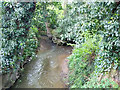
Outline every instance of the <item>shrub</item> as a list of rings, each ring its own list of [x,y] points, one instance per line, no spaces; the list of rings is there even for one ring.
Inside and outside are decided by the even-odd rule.
[[[71,88],[80,88],[88,79],[90,75],[94,70],[94,61],[96,54],[99,49],[99,42],[101,42],[97,40],[97,37],[99,36],[96,36],[90,35],[89,38],[87,38],[85,42],[78,46],[74,48],[74,49],[71,56],[69,58],[70,62],[69,60],[69,69],[70,71],[69,76],[70,74],[69,80]]]

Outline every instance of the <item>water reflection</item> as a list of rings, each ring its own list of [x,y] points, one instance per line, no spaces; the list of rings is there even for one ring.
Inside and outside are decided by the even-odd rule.
[[[25,64],[25,69],[22,75],[19,80],[17,80],[17,81],[13,87],[16,88],[64,88],[65,86],[65,84],[63,80],[62,81],[62,77],[61,75],[63,62],[65,59],[65,58],[69,56],[71,51],[71,47],[62,46],[58,46],[52,43],[50,40],[46,39],[43,39],[41,40],[40,49],[37,55],[37,59],[36,60],[32,60],[31,62],[26,65]],[[18,81],[20,81],[21,79],[21,82]]]

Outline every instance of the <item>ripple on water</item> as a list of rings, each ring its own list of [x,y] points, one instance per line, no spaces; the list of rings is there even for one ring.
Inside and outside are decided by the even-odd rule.
[[[21,88],[51,88],[49,87],[54,88],[64,88],[65,84],[62,80],[60,74],[61,76],[62,68],[63,67],[61,67],[65,58],[69,55],[69,53],[71,50],[72,49],[64,46],[57,46],[51,43],[52,42],[46,42],[49,40],[42,40],[41,43],[41,45],[42,49],[39,49],[43,51],[38,51],[37,58],[36,60],[33,60],[29,63],[25,65],[25,71],[23,73],[25,74],[20,77],[20,78],[22,82],[23,83],[19,83],[18,80],[15,85],[13,87],[19,86],[17,87]],[[46,50],[43,50],[44,49]]]

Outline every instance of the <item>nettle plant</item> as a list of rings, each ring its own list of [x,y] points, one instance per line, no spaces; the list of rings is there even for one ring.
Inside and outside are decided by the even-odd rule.
[[[28,36],[29,29],[31,25],[31,19],[33,16],[33,15],[35,8],[35,3],[31,2],[27,3],[27,2],[14,3],[10,2],[3,2],[2,5],[2,14],[3,12],[2,19],[2,69],[3,73],[6,73],[12,70],[14,70],[21,67],[19,65],[18,63],[23,63],[24,59],[26,59],[22,56],[24,53],[24,49],[26,48],[26,44]],[[32,51],[27,51],[30,52]]]

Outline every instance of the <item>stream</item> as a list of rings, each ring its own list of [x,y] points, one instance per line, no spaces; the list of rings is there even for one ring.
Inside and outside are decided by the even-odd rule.
[[[24,71],[23,71],[21,76],[20,77],[15,83],[12,87],[13,88],[65,88],[67,87],[66,83],[68,82],[68,71],[67,62],[68,60],[66,59],[70,54],[72,50],[72,47],[68,46],[57,46],[56,44],[52,43],[53,42],[46,37],[44,35],[40,41],[40,46],[39,50],[37,54],[37,59],[31,61],[27,63],[24,67]]]

